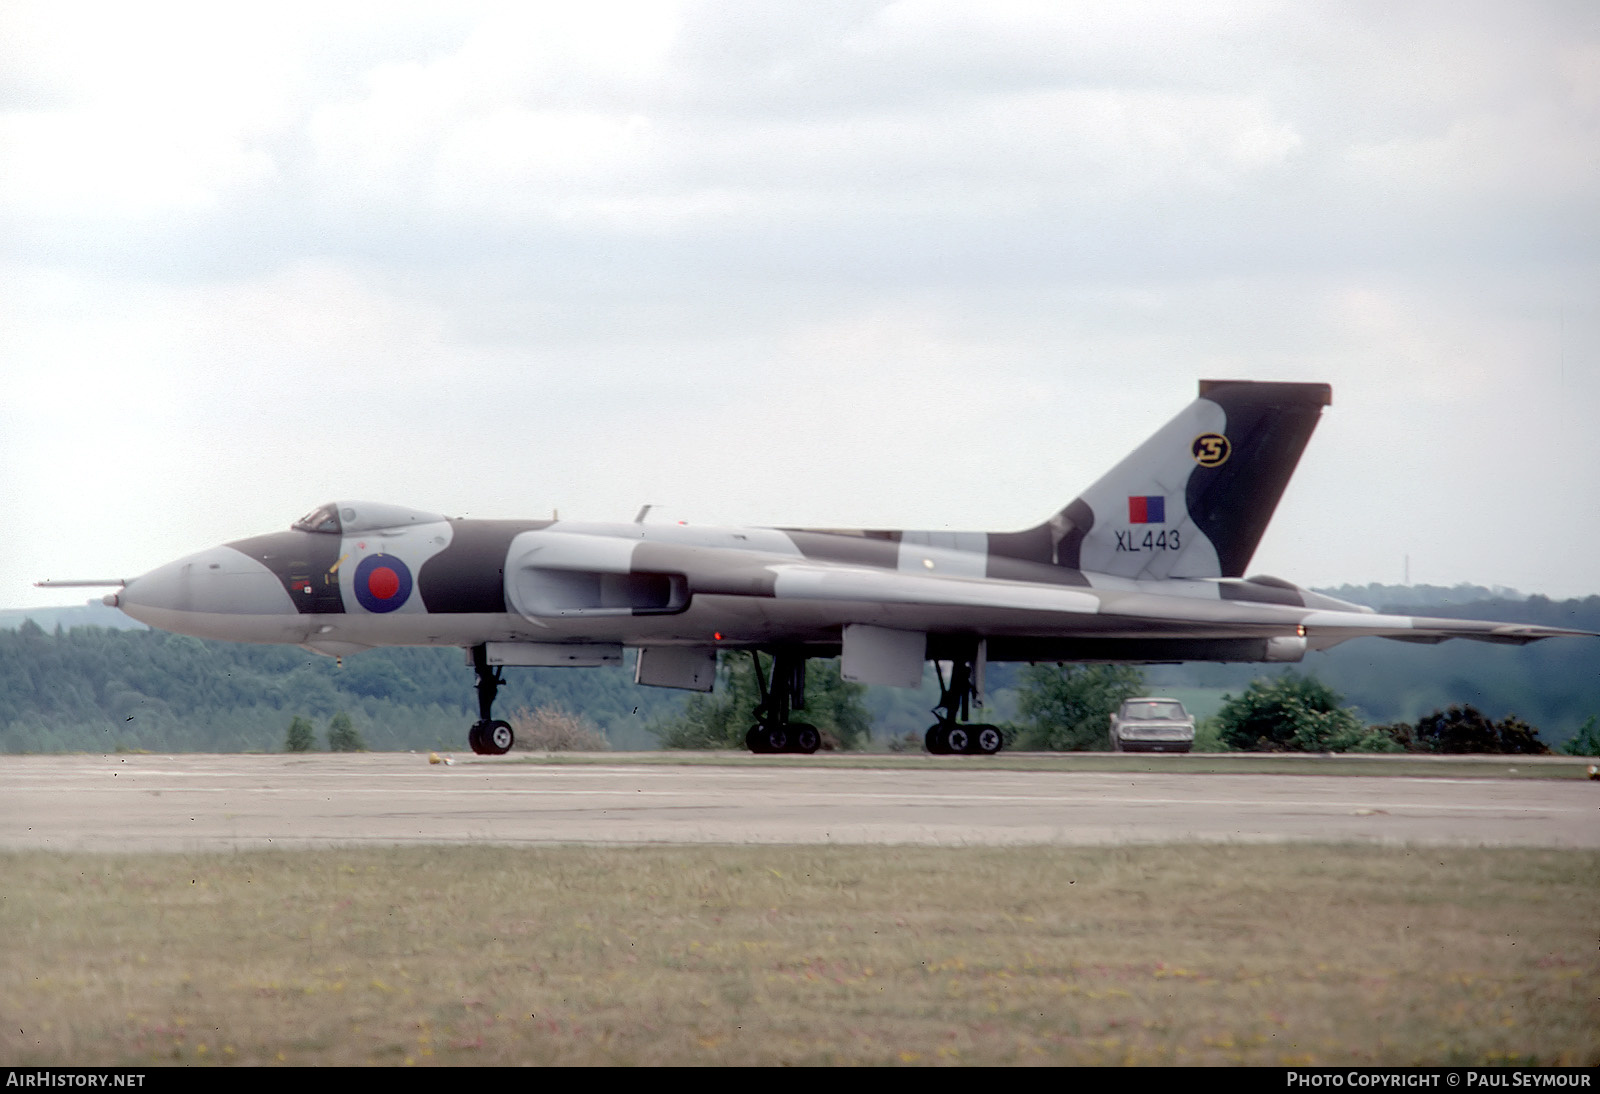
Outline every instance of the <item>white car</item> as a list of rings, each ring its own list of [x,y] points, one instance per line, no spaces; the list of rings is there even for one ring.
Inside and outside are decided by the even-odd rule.
[[[1141,697],[1126,700],[1110,719],[1110,738],[1112,751],[1143,751],[1188,752],[1192,750],[1195,732],[1195,720],[1176,699],[1157,697]]]

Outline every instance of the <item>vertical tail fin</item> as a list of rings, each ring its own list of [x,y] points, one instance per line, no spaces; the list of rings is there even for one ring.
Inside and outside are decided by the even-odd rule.
[[[1037,532],[1048,528],[1054,562],[1074,568],[1132,578],[1241,577],[1244,573],[1325,406],[1331,405],[1331,387],[1325,384],[1201,380],[1198,398]]]

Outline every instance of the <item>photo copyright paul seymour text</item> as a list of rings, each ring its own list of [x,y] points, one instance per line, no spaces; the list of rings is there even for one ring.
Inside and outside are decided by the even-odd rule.
[[[1286,1083],[1288,1087],[1421,1088],[1591,1088],[1592,1073],[1583,1072],[1485,1071],[1464,1069],[1432,1072],[1384,1072],[1380,1071],[1318,1072],[1287,1072]]]

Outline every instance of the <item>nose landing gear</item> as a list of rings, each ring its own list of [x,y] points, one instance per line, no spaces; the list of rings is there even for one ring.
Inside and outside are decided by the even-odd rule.
[[[468,743],[474,753],[482,755],[505,755],[514,745],[514,732],[508,721],[492,719],[492,707],[499,688],[503,681],[503,670],[489,667],[486,646],[482,644],[472,647],[471,654],[476,676],[476,686],[480,715],[479,721],[469,729]]]
[[[509,723],[503,720],[490,720],[477,722],[469,729],[468,740],[473,752],[482,755],[502,755],[509,752],[514,742],[514,732]]]

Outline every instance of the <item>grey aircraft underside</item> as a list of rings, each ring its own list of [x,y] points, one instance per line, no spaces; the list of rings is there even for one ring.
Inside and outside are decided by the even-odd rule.
[[[557,520],[466,520],[373,502],[326,504],[286,530],[214,547],[129,580],[40,584],[124,586],[105,600],[152,627],[206,638],[296,645],[340,658],[379,646],[460,646],[475,667],[480,717],[468,734],[474,751],[499,755],[512,747],[512,728],[491,714],[503,667],[620,665],[624,647],[637,648],[636,681],[646,685],[710,691],[719,649],[770,653],[770,673],[755,658],[762,696],[745,743],[755,752],[815,751],[820,734],[789,716],[804,705],[804,665],[810,657],[841,656],[843,677],[861,683],[916,687],[930,658],[939,666],[941,698],[926,746],[934,752],[997,752],[1002,740],[995,727],[965,722],[989,661],[1105,662],[1298,661],[1305,653],[1365,635],[1429,643],[1455,637],[1514,644],[1584,632],[1517,624],[1385,615],[1272,578],[1242,576],[1332,391],[1325,384],[1201,381],[1199,398],[1064,509],[1033,529],[1006,533],[709,527],[646,522],[607,524]]]

